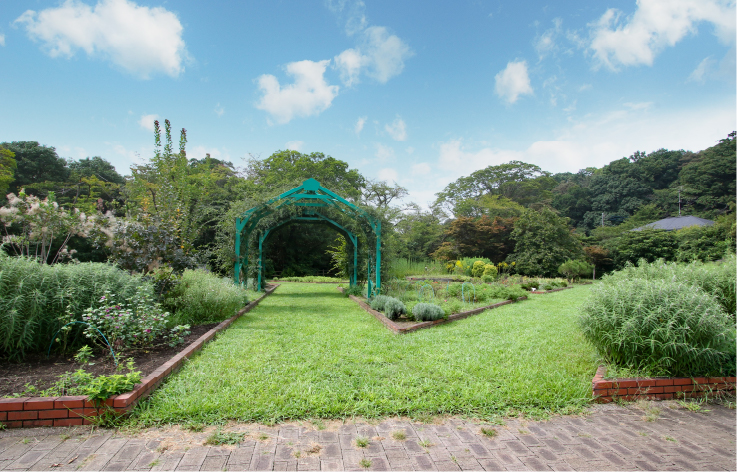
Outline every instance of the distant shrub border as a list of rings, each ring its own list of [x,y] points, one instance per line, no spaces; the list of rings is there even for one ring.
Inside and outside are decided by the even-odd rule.
[[[383,323],[385,327],[397,334],[404,334],[418,330],[427,328],[465,318],[478,314],[486,310],[497,308],[515,302],[511,300],[507,300],[491,305],[477,308],[468,311],[450,315],[447,319],[443,319],[432,321],[418,322],[410,326],[404,327],[400,326],[396,323],[388,318],[382,313],[371,308],[365,299],[349,294],[349,298],[355,302],[363,309]],[[528,299],[524,296],[517,299],[517,301]],[[343,293],[344,289],[341,287],[336,288]]]
[[[592,381],[592,390],[595,401],[602,403],[607,403],[620,399],[628,401],[634,401],[639,399],[662,400],[685,398],[714,397],[728,393],[735,394],[736,377],[697,377],[693,378],[685,377],[667,378],[663,377],[645,378],[627,378],[605,379],[606,371],[606,366],[600,366],[597,371]]]
[[[113,413],[118,415],[130,412],[138,402],[151,394],[170,374],[175,372],[193,355],[220,332],[228,327],[241,316],[250,311],[266,297],[275,291],[279,284],[272,284],[263,295],[248,304],[234,316],[224,321],[203,335],[146,377],[129,392],[111,397],[104,401],[101,408],[84,396],[43,397],[23,398],[0,398],[0,423],[10,428],[52,426],[71,426],[89,424],[93,422],[89,419],[100,414]]]

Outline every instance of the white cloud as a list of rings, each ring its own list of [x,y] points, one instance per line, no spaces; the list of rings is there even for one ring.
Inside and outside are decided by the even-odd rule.
[[[515,103],[520,95],[532,94],[533,90],[530,84],[526,61],[513,61],[508,63],[506,68],[495,76],[495,82],[496,94],[505,100],[509,103]]]
[[[326,5],[332,12],[337,14],[340,20],[345,22],[345,32],[350,36],[365,29],[367,25],[367,20],[365,14],[365,5],[363,1],[359,0],[327,0]]]
[[[575,172],[588,166],[601,167],[614,160],[632,155],[635,151],[652,152],[660,148],[699,151],[715,144],[737,126],[733,105],[725,105],[684,110],[679,112],[654,108],[651,103],[629,103],[620,108],[598,115],[586,115],[554,133],[550,139],[533,142],[524,150],[486,147],[475,150],[467,150],[462,140],[453,140],[439,143],[438,168],[451,180],[489,166],[517,160],[538,165],[544,170],[552,172]]]
[[[219,104],[218,102],[214,110],[215,114],[217,114],[218,117],[221,117],[225,112],[224,108]]]
[[[406,153],[411,155],[412,154],[415,152],[415,148],[411,146],[408,146],[405,150]]]
[[[334,67],[339,71],[341,80],[343,84],[349,87],[359,82],[359,76],[362,68],[367,61],[367,58],[361,54],[357,49],[347,49],[334,58]]]
[[[138,122],[141,127],[149,131],[154,132],[154,121],[159,119],[159,115],[155,114],[149,114],[147,115],[142,115]]]
[[[215,147],[209,147],[198,145],[193,147],[187,151],[187,158],[204,159],[208,153],[211,158],[221,160],[230,161],[230,154],[226,151],[222,151]]]
[[[71,57],[81,48],[91,57],[102,57],[132,74],[145,79],[154,73],[163,73],[176,77],[184,71],[183,61],[188,57],[182,34],[183,28],[176,15],[162,7],[145,7],[128,0],[101,0],[93,7],[76,0],[67,0],[59,6],[39,11],[28,10],[13,22],[25,26],[28,36],[35,41],[39,41],[51,57]]]
[[[393,149],[380,143],[377,143],[376,146],[377,149],[375,155],[379,161],[383,162],[384,161],[394,158],[395,154]]]
[[[394,120],[391,124],[386,124],[384,128],[387,133],[396,141],[405,141],[407,138],[406,125],[404,121],[398,116]]]
[[[290,141],[285,144],[286,148],[287,149],[300,152],[303,149],[304,143],[303,141]]]
[[[557,36],[561,33],[562,20],[558,18],[553,19],[554,27],[547,30],[536,38],[534,45],[540,60],[541,60],[547,55],[553,52],[557,49],[556,40]]]
[[[604,65],[613,70],[617,70],[619,66],[652,65],[655,56],[665,48],[673,46],[688,34],[696,34],[698,22],[707,22],[713,24],[715,34],[726,44],[735,44],[735,6],[733,1],[707,0],[639,0],[637,9],[633,15],[625,18],[622,12],[616,9],[608,9],[598,21],[590,25],[592,38],[590,48],[599,64]]]
[[[412,165],[411,170],[412,175],[425,175],[430,174],[432,170],[431,166],[427,163],[422,162],[424,163],[420,163]]]
[[[330,107],[333,99],[338,95],[339,86],[330,85],[325,81],[324,73],[330,60],[316,61],[304,60],[287,64],[286,69],[287,74],[294,77],[294,83],[281,87],[277,78],[272,75],[263,75],[258,78],[258,84],[263,95],[256,108],[265,110],[281,124],[287,123],[295,117],[305,117],[318,114]]]
[[[354,133],[355,131],[356,135],[360,135],[361,131],[362,131],[367,120],[367,117],[363,116],[365,117],[359,117],[356,123],[354,129]]]
[[[348,87],[359,82],[361,72],[381,83],[385,83],[391,78],[400,74],[403,70],[405,61],[414,54],[406,43],[395,35],[390,35],[385,27],[373,26],[365,29],[362,33],[362,41],[360,47],[345,50],[334,58],[334,67],[339,71],[342,82]]]
[[[713,68],[717,62],[710,56],[702,60],[699,64],[689,76],[686,82],[693,82],[704,83],[709,73]]]
[[[0,34],[0,46],[5,46],[5,36],[4,34]]]
[[[395,169],[391,168],[383,168],[378,171],[377,175],[379,180],[396,183],[398,180],[398,173]]]
[[[368,59],[368,70],[367,74],[381,83],[385,83],[392,77],[401,73],[404,67],[404,61],[414,54],[407,44],[406,44],[398,37],[394,35],[390,35],[385,27],[374,26],[366,29],[364,43],[365,55]]]

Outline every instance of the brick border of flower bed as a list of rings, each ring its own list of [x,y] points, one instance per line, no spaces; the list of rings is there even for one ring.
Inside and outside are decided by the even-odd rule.
[[[608,403],[618,399],[632,401],[640,399],[659,400],[667,400],[677,398],[694,398],[719,395],[729,392],[735,393],[736,377],[699,377],[691,378],[687,377],[667,378],[624,378],[604,379],[606,372],[606,366],[600,366],[597,371],[592,381],[592,392],[596,401],[602,403]]]
[[[538,294],[545,294],[552,293],[560,291],[574,288],[574,286],[570,286],[566,287],[562,287],[543,291],[531,291],[528,293],[537,295]]]
[[[273,284],[258,298],[247,305],[232,317],[222,322],[191,343],[184,349],[146,377],[130,392],[110,397],[99,410],[84,396],[0,398],[0,423],[10,428],[48,426],[68,426],[90,424],[89,418],[95,416],[101,411],[113,411],[120,414],[128,412],[140,401],[152,393],[163,381],[167,376],[176,371],[195,353],[201,350],[203,346],[240,317],[254,308],[267,296],[274,292],[280,284]]]
[[[509,300],[463,312],[450,315],[448,319],[444,319],[432,321],[420,322],[410,327],[400,327],[393,321],[389,319],[382,313],[373,309],[367,304],[365,299],[357,297],[349,294],[349,298],[354,301],[363,309],[372,315],[384,324],[388,328],[397,334],[403,334],[430,327],[451,322],[457,320],[466,318],[480,313],[486,310],[492,309],[516,302]],[[336,288],[343,293],[344,289],[341,287]],[[528,299],[524,296],[516,301]]]

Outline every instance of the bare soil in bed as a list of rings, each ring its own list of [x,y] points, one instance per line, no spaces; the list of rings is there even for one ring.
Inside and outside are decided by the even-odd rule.
[[[26,385],[32,385],[40,390],[49,389],[64,373],[77,371],[81,366],[73,360],[74,351],[64,356],[53,355],[47,359],[45,354],[31,354],[26,357],[23,362],[11,362],[6,359],[0,359],[0,398],[26,391]],[[183,343],[173,347],[164,344],[158,347],[127,352],[115,352],[119,363],[123,363],[127,358],[134,358],[136,369],[141,371],[142,379],[184,349],[190,344],[219,323],[212,323],[191,327],[191,334],[184,338]],[[116,372],[116,367],[110,353],[102,353],[95,351],[95,357],[90,361],[94,364],[83,366],[86,371],[95,375],[110,375]]]

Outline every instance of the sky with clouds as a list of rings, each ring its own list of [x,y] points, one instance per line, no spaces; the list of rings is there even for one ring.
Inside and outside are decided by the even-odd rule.
[[[4,3],[0,12],[0,141],[34,140],[57,148],[60,156],[75,159],[98,155],[112,162],[121,174],[153,153],[153,120],[168,118],[175,129],[188,129],[188,157],[214,156],[242,166],[249,157],[266,158],[277,150],[319,151],[345,161],[369,178],[392,181],[409,189],[409,199],[425,205],[451,181],[487,166],[520,159],[552,172],[576,171],[589,165],[598,167],[638,151],[651,152],[659,148],[697,150],[709,147],[737,127],[735,85],[735,2],[718,0],[505,1],[373,1],[339,0],[246,2],[177,0],[31,0]]]

